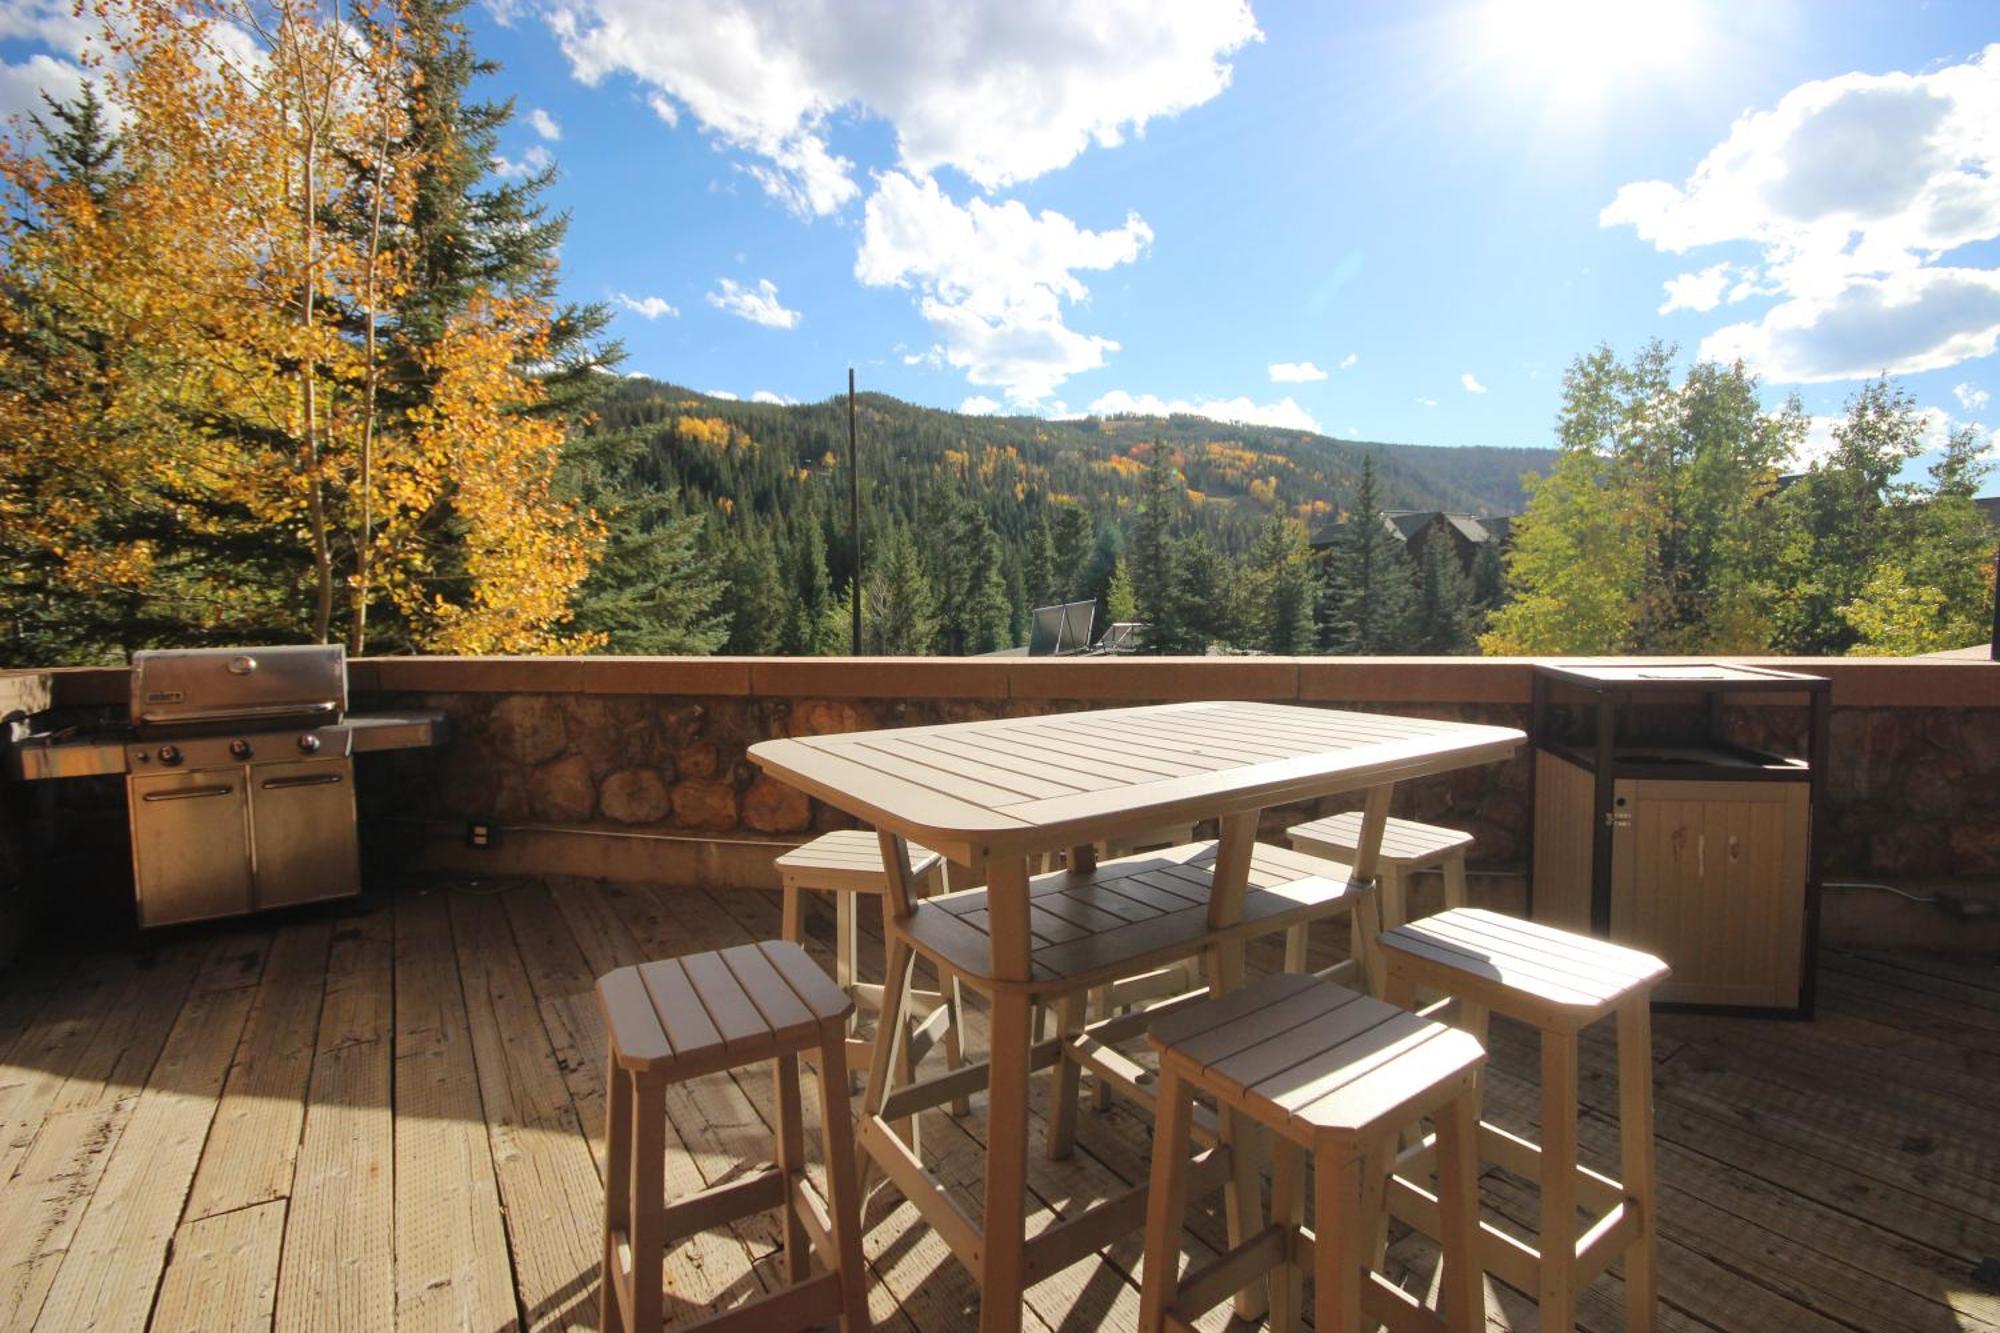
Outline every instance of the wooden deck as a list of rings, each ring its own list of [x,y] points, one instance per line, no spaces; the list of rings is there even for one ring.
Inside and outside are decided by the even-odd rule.
[[[777,934],[777,895],[636,889],[571,881],[459,884],[437,880],[384,891],[356,907],[166,933],[135,946],[31,960],[0,987],[0,1329],[539,1329],[595,1326],[600,1215],[601,1037],[589,986],[596,973],[631,961]],[[2000,1245],[2000,969],[1972,962],[1830,954],[1822,971],[1823,1016],[1813,1025],[1663,1015],[1656,1021],[1664,1330],[2000,1330],[2000,1297],[1973,1277]],[[883,1328],[946,1332],[971,1326],[972,1283],[904,1203],[878,1192],[866,1219],[872,1307]],[[722,1181],[768,1151],[770,1077],[748,1070],[695,1081],[672,1094],[669,1174],[678,1189]],[[1075,1159],[1051,1165],[1031,1143],[1031,1212],[1044,1221],[1139,1178],[1147,1158],[1146,1124],[1117,1108],[1084,1117]],[[1027,1292],[1032,1329],[1130,1328],[1136,1314],[1137,1236]],[[683,1315],[774,1282],[772,1225],[690,1241],[669,1262],[670,1311]],[[1523,1034],[1496,1021],[1488,1113],[1526,1128],[1534,1064]],[[971,1119],[925,1118],[925,1155],[971,1198],[982,1164],[977,1098]],[[1608,1045],[1586,1043],[1584,1147],[1602,1159],[1611,1131]],[[1516,1220],[1534,1216],[1521,1184],[1494,1170],[1483,1181],[1488,1208]],[[1590,1290],[1583,1317],[1593,1331],[1622,1327],[1615,1275]],[[1489,1283],[1489,1325],[1534,1328],[1532,1303]],[[1423,1246],[1407,1236],[1393,1250],[1400,1271],[1420,1283],[1432,1266]],[[1212,1212],[1195,1220],[1190,1248],[1216,1243],[1221,1227]],[[831,912],[815,903],[815,950],[830,959]]]

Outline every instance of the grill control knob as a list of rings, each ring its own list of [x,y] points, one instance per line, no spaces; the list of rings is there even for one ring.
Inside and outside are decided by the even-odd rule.
[[[228,749],[232,757],[239,760],[248,760],[253,756],[254,750],[251,742],[246,739],[235,739],[230,742]]]
[[[321,742],[319,737],[310,733],[300,734],[297,742],[298,748],[302,753],[311,754],[317,752],[321,747]]]
[[[161,763],[168,765],[176,765],[182,761],[183,755],[179,748],[173,744],[164,744],[157,750],[157,756]]]

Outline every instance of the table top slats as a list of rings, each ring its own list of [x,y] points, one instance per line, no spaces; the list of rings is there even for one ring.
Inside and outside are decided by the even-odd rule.
[[[1003,748],[940,734],[925,737],[914,743],[969,763],[986,765],[996,771],[1059,784],[1071,791],[1093,790],[1128,784],[1136,773],[1133,769],[1120,772],[1089,772],[1060,755],[1049,753],[1019,754]]]
[[[1054,784],[1035,783],[977,765],[962,764],[881,733],[861,733],[843,740],[834,752],[874,771],[894,774],[902,780],[950,797],[995,809],[1005,809],[1034,799],[1051,799]],[[1072,789],[1063,788],[1062,794],[1076,794]]]
[[[1126,753],[1107,755],[1097,751],[1079,749],[1072,734],[1024,728],[1011,735],[970,735],[954,738],[968,747],[1047,766],[1059,772],[1073,772],[1081,777],[1102,778],[1125,783],[1143,782],[1167,775],[1171,770],[1155,761],[1150,762]]]
[[[1047,738],[1057,742],[1078,743],[1085,742],[1097,746],[1114,745],[1121,761],[1142,767],[1153,766],[1151,778],[1178,777],[1189,771],[1218,771],[1236,767],[1236,761],[1187,754],[1185,749],[1153,741],[1131,729],[1107,731],[1089,724],[1090,713],[1080,713],[1036,719],[1018,733],[1025,737]]]

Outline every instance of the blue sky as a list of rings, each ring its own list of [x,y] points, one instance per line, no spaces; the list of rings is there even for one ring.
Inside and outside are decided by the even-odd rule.
[[[810,400],[839,390],[851,362],[865,387],[934,406],[1059,414],[1171,405],[1376,439],[1442,444],[1547,444],[1565,364],[1602,339],[1624,354],[1652,336],[1753,362],[1773,404],[1794,389],[1824,418],[1874,369],[1897,369],[1937,422],[2000,422],[2000,45],[2000,12],[1990,3],[1703,2],[1378,4],[1001,0],[929,5],[880,0],[505,0],[468,11],[477,48],[503,64],[487,91],[518,99],[498,167],[557,162],[553,202],[573,215],[562,266],[569,296],[616,302],[631,369],[709,390]],[[0,3],[0,102],[60,78],[67,0]]]

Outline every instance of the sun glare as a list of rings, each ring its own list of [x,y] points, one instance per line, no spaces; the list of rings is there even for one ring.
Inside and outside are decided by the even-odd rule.
[[[1504,77],[1535,87],[1552,101],[1571,102],[1594,101],[1635,76],[1669,74],[1687,65],[1700,26],[1695,0],[1487,0],[1480,15],[1480,56],[1499,66]]]

